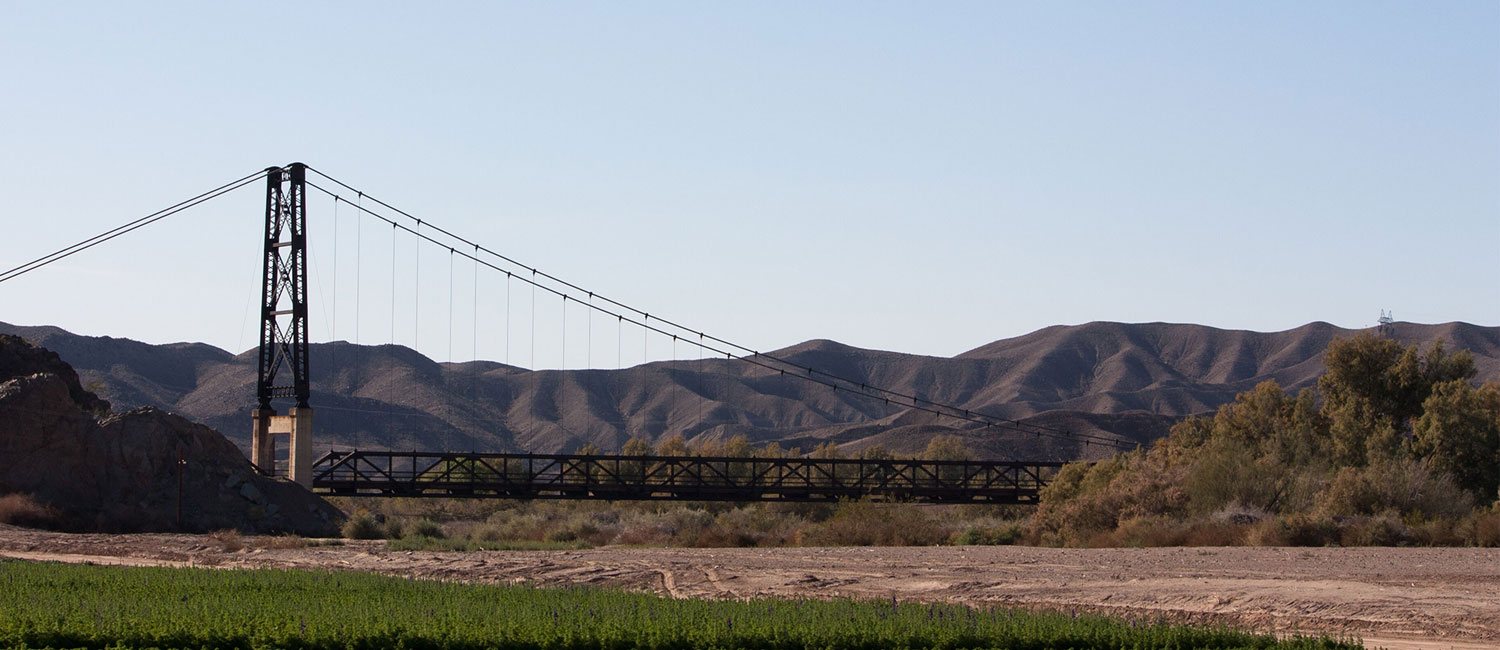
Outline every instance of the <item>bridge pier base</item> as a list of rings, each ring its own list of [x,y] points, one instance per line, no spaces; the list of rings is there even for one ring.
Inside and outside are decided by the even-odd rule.
[[[278,415],[273,409],[256,409],[252,411],[252,463],[263,472],[274,475],[276,471],[276,460],[277,438],[284,435],[289,438],[288,471],[291,480],[308,488],[312,487],[312,431],[313,409],[306,407],[292,407],[286,415]]]

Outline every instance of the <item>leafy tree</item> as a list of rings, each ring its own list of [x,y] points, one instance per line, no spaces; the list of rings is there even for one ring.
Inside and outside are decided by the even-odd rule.
[[[719,448],[718,453],[724,456],[733,457],[751,457],[755,449],[744,434],[736,434],[723,443]]]
[[[972,455],[965,440],[957,435],[947,434],[942,434],[932,438],[923,453],[921,458],[929,460],[940,460],[953,461],[972,460]]]
[[[766,444],[755,450],[754,456],[758,458],[786,458],[800,456],[801,453],[799,448],[786,449],[776,442],[772,442]]]
[[[1237,396],[1235,401],[1221,408],[1213,418],[1210,436],[1216,439],[1233,440],[1262,454],[1286,461],[1296,462],[1324,454],[1328,439],[1327,423],[1318,410],[1314,391],[1304,390],[1294,397],[1287,394],[1276,381],[1268,380]]]
[[[1351,338],[1334,340],[1325,354],[1326,373],[1318,382],[1324,402],[1323,414],[1329,418],[1333,453],[1339,464],[1364,465],[1376,457],[1389,457],[1400,450],[1402,437],[1411,434],[1411,422],[1421,415],[1423,404],[1436,385],[1451,381],[1472,379],[1477,372],[1471,355],[1465,351],[1448,353],[1440,343],[1434,343],[1424,352],[1369,333],[1361,333]]]
[[[633,456],[639,456],[650,455],[652,451],[652,444],[648,439],[638,436],[633,436],[623,445],[621,451],[622,455]]]
[[[1414,435],[1409,444],[1411,451],[1420,456],[1430,458],[1437,468],[1451,474],[1459,486],[1485,501],[1495,499],[1500,491],[1500,384],[1490,383],[1477,389],[1465,380],[1453,380],[1437,384],[1423,404],[1423,412],[1414,427]]]
[[[1242,393],[1211,416],[1186,418],[1148,451],[1129,452],[1091,465],[1079,463],[1065,467],[1042,493],[1040,505],[1029,524],[1031,539],[1049,544],[1129,543],[1133,531],[1202,525],[1206,535],[1238,517],[1272,517],[1238,533],[1241,540],[1291,540],[1303,535],[1260,537],[1275,531],[1323,531],[1306,539],[1323,544],[1334,533],[1345,543],[1394,543],[1422,533],[1429,540],[1467,515],[1475,503],[1494,500],[1500,487],[1500,385],[1472,386],[1475,366],[1468,352],[1449,352],[1437,343],[1423,349],[1364,334],[1332,343],[1326,355],[1327,372],[1316,389],[1289,395],[1273,381]],[[1391,529],[1381,533],[1371,521],[1378,519]]]
[[[838,444],[832,441],[826,441],[813,449],[808,455],[809,458],[818,459],[838,459],[843,457]]]
[[[681,434],[674,434],[661,440],[656,446],[655,453],[661,456],[685,456],[690,455],[690,450]]]

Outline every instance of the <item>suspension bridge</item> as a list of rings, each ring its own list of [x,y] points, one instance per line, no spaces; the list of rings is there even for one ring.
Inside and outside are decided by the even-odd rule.
[[[335,450],[314,458],[312,440],[314,413],[311,386],[308,200],[310,190],[332,198],[336,217],[340,205],[353,210],[356,218],[390,229],[393,245],[391,327],[393,341],[398,310],[394,290],[396,237],[403,236],[449,258],[449,342],[452,346],[453,262],[461,259],[473,266],[475,302],[480,272],[503,274],[508,296],[511,283],[519,283],[549,298],[561,301],[564,320],[570,305],[589,314],[590,341],[595,316],[640,329],[643,334],[696,348],[700,357],[720,358],[894,408],[927,413],[981,431],[1006,431],[1125,450],[1135,443],[1112,437],[1078,433],[1005,418],[880,386],[741,345],[600,294],[546,272],[380,200],[332,176],[299,162],[265,169],[0,273],[1,284],[245,187],[265,182],[265,205],[257,376],[250,456],[255,467],[273,474],[284,451],[288,478],[321,493],[354,496],[452,497],[549,499],[775,501],[826,501],[863,498],[942,503],[1032,503],[1063,463],[1053,460],[919,460],[683,455],[482,453],[453,451]],[[474,349],[479,332],[475,306]],[[413,327],[422,310],[412,309]],[[566,321],[560,344],[567,346]],[[535,360],[534,322],[531,361]],[[505,331],[508,358],[510,330]]]

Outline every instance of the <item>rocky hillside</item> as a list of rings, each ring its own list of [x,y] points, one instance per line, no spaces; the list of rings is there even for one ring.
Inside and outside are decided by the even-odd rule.
[[[111,414],[110,405],[83,387],[74,371],[54,353],[35,347],[19,338],[0,334],[0,494],[25,493],[57,514],[55,524],[65,529],[117,531],[172,530],[204,531],[231,528],[252,532],[293,532],[305,535],[333,535],[343,514],[300,486],[258,475],[236,445],[214,430],[149,406]]]
[[[987,457],[1069,458],[1102,454],[1105,450],[1005,432],[959,431],[923,415],[730,360],[663,362],[616,370],[532,371],[490,362],[440,364],[401,346],[361,346],[340,342],[313,346],[314,402],[320,446],[415,449],[559,451],[591,443],[616,449],[632,435],[720,438],[742,432],[753,440],[806,448],[831,440],[850,450],[877,443],[898,450],[920,449],[935,433],[961,432]],[[1212,410],[1260,381],[1272,378],[1293,389],[1313,385],[1322,371],[1321,354],[1331,339],[1354,333],[1322,322],[1282,332],[1263,333],[1174,324],[1101,323],[1047,328],[1021,337],[997,341],[948,359],[855,348],[829,341],[811,341],[776,352],[779,356],[861,381],[995,415],[1067,429],[1145,441],[1161,435],[1176,418]],[[14,332],[56,350],[80,371],[84,384],[120,406],[150,405],[173,410],[217,428],[246,445],[256,360],[252,352],[236,355],[202,344],[151,345],[123,339],[79,336],[51,327],[0,326],[0,332]],[[1474,352],[1481,378],[1500,379],[1500,328],[1456,323],[1429,325],[1400,323],[1391,334],[1406,343],[1439,341]]]

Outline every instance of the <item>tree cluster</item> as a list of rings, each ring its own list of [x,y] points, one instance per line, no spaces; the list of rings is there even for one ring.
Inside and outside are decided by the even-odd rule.
[[[1326,371],[1316,386],[1290,395],[1272,380],[1256,386],[1210,416],[1187,418],[1152,448],[1092,465],[1070,465],[1046,492],[1032,527],[1039,538],[1060,543],[1085,543],[1142,521],[1169,522],[1184,531],[1183,524],[1243,524],[1247,527],[1226,536],[1247,542],[1253,525],[1318,529],[1313,539],[1340,542],[1339,528],[1379,519],[1395,533],[1373,535],[1373,541],[1414,541],[1419,531],[1453,527],[1496,501],[1500,485],[1500,384],[1474,385],[1476,371],[1472,355],[1433,344],[1424,350],[1370,334],[1334,341],[1325,354]],[[1463,539],[1458,533],[1435,536]]]

